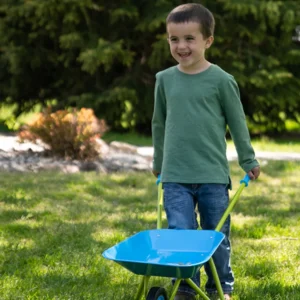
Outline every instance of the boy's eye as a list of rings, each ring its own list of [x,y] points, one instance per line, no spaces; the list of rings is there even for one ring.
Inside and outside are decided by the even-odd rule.
[[[178,39],[174,37],[172,38],[170,38],[171,43],[172,42],[174,42],[178,41]]]
[[[185,39],[189,41],[194,40],[194,37],[188,37]]]

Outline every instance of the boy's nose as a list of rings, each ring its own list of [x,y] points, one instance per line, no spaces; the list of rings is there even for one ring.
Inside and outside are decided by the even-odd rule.
[[[178,46],[179,49],[185,49],[186,48],[186,44],[185,41],[179,41]]]

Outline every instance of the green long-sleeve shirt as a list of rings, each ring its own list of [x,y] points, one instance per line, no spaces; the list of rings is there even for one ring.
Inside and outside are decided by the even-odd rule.
[[[233,77],[216,65],[212,64],[207,70],[197,74],[187,74],[180,71],[176,66],[157,73],[156,78],[154,111],[152,121],[152,133],[154,150],[153,169],[161,174],[161,182],[191,183],[230,183],[229,174],[229,167],[226,155],[226,126],[228,126],[237,151],[240,165],[246,173],[259,164],[255,159],[255,154],[250,142],[250,138],[240,98],[238,86]]]

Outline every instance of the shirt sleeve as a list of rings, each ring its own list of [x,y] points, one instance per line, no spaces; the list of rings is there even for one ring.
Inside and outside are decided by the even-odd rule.
[[[158,72],[156,79],[154,95],[154,108],[152,120],[152,140],[154,149],[153,162],[153,170],[154,170],[160,173],[162,168],[163,156],[164,141],[165,133],[166,108],[166,101],[163,84],[161,76],[160,77]]]
[[[244,112],[240,98],[240,94],[238,86],[232,75],[222,80],[221,89],[221,102],[228,127],[236,149],[237,151],[239,164],[243,170],[247,173],[253,168],[259,165],[258,161],[255,158],[255,154],[254,150],[252,146]]]

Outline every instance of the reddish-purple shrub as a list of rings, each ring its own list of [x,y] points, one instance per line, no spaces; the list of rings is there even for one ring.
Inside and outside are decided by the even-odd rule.
[[[61,110],[52,113],[50,108],[44,112],[39,114],[38,117],[19,132],[19,136],[21,140],[29,140],[33,142],[40,140],[49,147],[49,149],[53,155],[63,157],[68,159],[89,160],[96,158],[99,154],[99,145],[97,141],[107,129],[107,127],[104,120],[97,119],[92,109],[83,108],[78,111],[75,109],[71,111]]]

